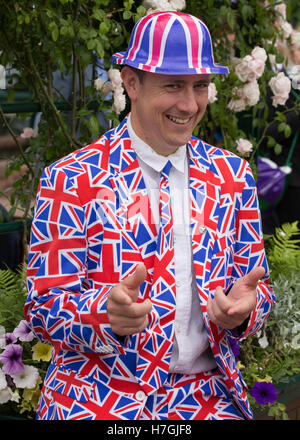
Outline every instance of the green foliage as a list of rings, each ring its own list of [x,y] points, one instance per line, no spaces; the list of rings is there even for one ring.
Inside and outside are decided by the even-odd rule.
[[[297,222],[289,223],[283,224],[280,228],[276,228],[276,232],[275,235],[267,237],[268,255],[268,261],[272,269],[272,279],[276,280],[278,277],[283,276],[288,279],[294,278],[295,273],[300,272],[300,255],[299,246],[300,242],[299,235],[299,228]]]
[[[300,283],[300,255],[299,240],[294,238],[300,233],[297,223],[283,224],[282,227],[277,229],[275,235],[269,238],[267,255],[271,273],[271,284],[276,296],[276,302],[272,309],[270,314],[265,323],[263,329],[255,335],[242,342],[239,359],[245,367],[242,372],[249,389],[259,380],[271,380],[276,387],[280,387],[289,380],[289,377],[300,375]],[[253,398],[249,396],[254,409],[267,410],[269,415],[279,419],[286,418],[285,406],[278,401],[263,408],[255,402]]]
[[[114,0],[40,0],[10,1],[0,0],[0,21],[6,25],[0,27],[0,63],[6,67],[10,73],[7,77],[7,102],[16,102],[15,92],[27,90],[31,100],[39,104],[41,111],[41,120],[39,124],[37,137],[31,139],[24,151],[19,145],[19,155],[12,160],[7,170],[7,176],[25,164],[25,173],[12,187],[11,205],[23,209],[24,218],[31,217],[32,212],[29,200],[36,191],[42,169],[59,158],[101,136],[108,127],[108,119],[115,126],[124,114],[116,115],[112,110],[112,99],[105,98],[95,90],[93,82],[96,77],[96,58],[103,60],[105,70],[109,70],[111,54],[126,48],[133,26],[138,19],[146,13],[141,1],[126,0],[122,1]],[[235,61],[249,55],[255,46],[259,46],[276,57],[277,62],[282,61],[282,54],[276,49],[275,42],[283,33],[273,24],[279,15],[275,10],[276,0],[269,0],[267,7],[264,0],[240,0],[234,4],[231,0],[207,0],[203,1],[187,0],[184,12],[191,13],[203,19],[210,30],[214,44],[215,60],[230,67],[230,75],[212,75],[218,94],[217,101],[209,105],[205,116],[194,133],[213,145],[220,145],[236,153],[237,140],[241,138],[250,140],[255,148],[248,160],[256,173],[256,152],[264,140],[278,155],[283,147],[266,133],[272,121],[268,121],[268,109],[265,100],[267,82],[274,74],[268,57],[265,70],[259,81],[260,91],[260,101],[254,106],[247,106],[244,112],[236,112],[228,109],[228,105],[236,91],[244,85],[234,70]],[[68,78],[71,87],[70,97],[58,90],[53,80],[55,71]],[[286,137],[290,137],[291,131],[282,110],[275,118]],[[293,0],[288,0],[288,20],[297,19],[297,9]],[[68,110],[60,110],[58,103],[67,106]],[[98,119],[100,113],[106,116],[106,121]],[[30,114],[17,115],[29,118]]]
[[[23,310],[26,297],[26,292],[25,275],[23,270],[21,267],[19,271],[15,272],[9,269],[5,270],[0,270],[0,325],[4,326],[6,332],[12,332],[21,320],[24,319],[24,314]]]
[[[110,58],[113,53],[126,46],[133,24],[146,12],[142,6],[136,6],[134,1],[82,0],[65,1],[42,0],[8,1],[0,0],[0,22],[6,25],[0,26],[0,63],[7,68],[7,102],[17,102],[16,92],[24,91],[28,92],[29,100],[39,104],[41,111],[41,120],[38,127],[38,135],[30,139],[29,146],[24,149],[19,145],[19,155],[11,161],[7,169],[7,176],[25,164],[25,175],[15,182],[10,202],[12,206],[17,206],[24,211],[24,217],[32,217],[28,201],[36,191],[40,175],[44,167],[70,152],[95,140],[108,129],[108,121],[98,116],[101,112],[116,121],[116,116],[111,110],[113,100],[102,97],[94,87],[94,81],[97,77],[96,66],[101,58],[107,71],[110,66]],[[62,89],[58,89],[53,76],[59,72],[67,80],[71,90],[69,95]],[[10,120],[1,112],[0,117],[6,126],[10,126]],[[29,118],[30,114],[20,114],[19,117]],[[60,110],[59,104],[67,110]],[[14,132],[15,137],[20,133]]]

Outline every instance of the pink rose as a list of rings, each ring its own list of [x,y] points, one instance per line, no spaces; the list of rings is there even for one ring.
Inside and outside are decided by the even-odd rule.
[[[256,80],[255,80],[248,83],[243,87],[242,92],[243,97],[248,106],[252,106],[256,105],[258,103],[260,95],[260,92],[258,84]]]
[[[23,138],[28,139],[32,137],[36,137],[37,135],[37,129],[33,129],[30,127],[25,127],[24,129],[23,127],[23,132],[20,136]]]
[[[258,84],[256,79],[245,84],[242,88],[238,89],[237,88],[233,90],[235,97],[231,99],[228,105],[228,108],[236,112],[243,111],[247,105],[252,106],[256,105],[259,100],[260,92]]]
[[[240,138],[237,142],[237,150],[240,154],[244,155],[248,154],[252,151],[253,147],[252,143],[249,141],[245,139]]]
[[[266,50],[258,46],[257,46],[252,50],[251,55],[254,59],[258,59],[265,63],[267,59],[267,55]]]
[[[106,97],[110,92],[112,90],[112,86],[110,82],[105,81],[101,78],[99,76],[94,82],[94,87],[95,87],[97,91],[99,91],[102,97]]]
[[[286,102],[289,96],[289,94],[291,90],[291,80],[282,72],[280,72],[277,76],[273,77],[269,82],[270,87],[273,93],[272,102],[274,107],[277,107],[279,105],[284,105]]]
[[[217,99],[217,92],[216,87],[214,83],[210,83],[208,87],[208,102],[211,103],[215,102]]]
[[[114,91],[114,102],[112,108],[116,113],[116,114],[120,114],[125,108],[126,104],[126,98],[123,92],[123,88],[119,88]]]
[[[265,66],[265,53],[264,49],[257,47],[252,51],[255,57],[248,55],[241,60],[235,67],[235,71],[239,79],[243,82],[252,81],[258,78],[263,74]]]
[[[251,65],[252,57],[249,55],[248,55],[242,59],[237,65],[235,68],[235,71],[239,79],[243,82],[249,81],[248,80],[249,76],[252,74],[252,70]]]
[[[247,104],[245,100],[243,99],[231,99],[227,107],[231,110],[237,112],[243,111],[246,107]]]
[[[122,80],[120,72],[118,69],[115,69],[111,68],[110,70],[109,68],[108,75],[110,80],[112,84],[113,89],[117,88],[122,86]]]

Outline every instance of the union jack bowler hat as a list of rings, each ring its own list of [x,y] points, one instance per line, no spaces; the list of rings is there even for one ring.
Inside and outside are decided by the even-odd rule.
[[[111,58],[111,62],[118,65],[128,65],[142,70],[156,73],[181,75],[184,74],[228,74],[230,70],[226,66],[215,63],[213,55],[213,48],[210,34],[208,29],[204,23],[199,19],[191,15],[180,12],[166,11],[162,12],[160,11],[148,15],[140,19],[134,26],[127,51],[115,53]]]

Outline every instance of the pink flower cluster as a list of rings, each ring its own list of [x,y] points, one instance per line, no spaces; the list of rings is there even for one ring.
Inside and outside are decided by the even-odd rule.
[[[119,70],[111,68],[108,72],[108,75],[111,82],[114,95],[114,101],[112,109],[119,115],[125,108],[126,104],[126,100],[123,87],[122,84],[122,80],[121,75]]]
[[[262,47],[257,46],[252,50],[251,55],[246,56],[235,66],[235,71],[238,77],[242,82],[246,82],[253,81],[259,78],[263,74],[267,57],[266,51]]]
[[[231,99],[228,105],[228,109],[238,112],[244,110],[248,106],[256,105],[259,100],[260,94],[259,86],[257,80],[263,74],[267,57],[266,51],[262,48],[257,46],[252,50],[251,55],[246,56],[237,63],[235,67],[235,71],[241,82],[246,84],[242,87],[233,89],[235,96]]]

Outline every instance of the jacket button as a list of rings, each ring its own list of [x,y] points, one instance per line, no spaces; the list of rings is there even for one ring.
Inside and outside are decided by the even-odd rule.
[[[138,391],[135,396],[138,401],[143,401],[145,398],[145,393],[142,391]]]
[[[202,235],[207,229],[205,225],[204,225],[200,225],[199,227],[199,231]]]

